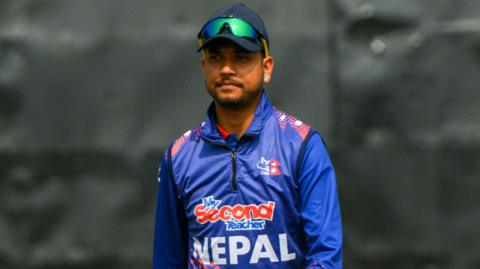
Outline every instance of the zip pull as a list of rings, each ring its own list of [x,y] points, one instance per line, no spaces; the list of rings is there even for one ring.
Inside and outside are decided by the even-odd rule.
[[[236,149],[233,149],[231,152],[232,171],[232,190],[233,192],[237,192],[238,189],[237,184],[236,174],[237,170],[236,159]]]

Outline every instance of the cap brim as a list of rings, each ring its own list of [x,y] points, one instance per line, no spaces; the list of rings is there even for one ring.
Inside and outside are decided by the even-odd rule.
[[[248,39],[236,36],[231,34],[227,34],[223,33],[224,34],[219,34],[214,36],[209,39],[205,40],[202,45],[197,51],[198,52],[212,44],[213,41],[221,39],[226,39],[231,41],[235,43],[246,50],[252,52],[260,51],[263,47],[261,45]]]

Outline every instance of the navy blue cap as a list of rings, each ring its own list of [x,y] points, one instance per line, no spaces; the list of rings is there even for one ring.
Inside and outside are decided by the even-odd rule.
[[[237,3],[228,6],[217,11],[213,15],[209,17],[207,21],[202,27],[200,31],[197,36],[200,37],[203,29],[210,21],[220,18],[238,18],[243,20],[249,23],[265,40],[268,48],[269,44],[269,40],[265,25],[263,21],[259,15],[241,3]],[[228,32],[224,31],[221,33],[204,40],[203,41],[198,51],[202,50],[204,48],[213,41],[221,38],[230,40],[234,42],[245,49],[249,51],[259,51],[263,49],[263,46],[260,39],[254,41],[246,38],[238,37]]]

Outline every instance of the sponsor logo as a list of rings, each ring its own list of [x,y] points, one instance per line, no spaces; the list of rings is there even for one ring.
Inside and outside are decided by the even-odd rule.
[[[282,173],[280,169],[281,163],[273,159],[269,160],[268,160],[263,157],[261,157],[261,158],[257,163],[257,167],[262,175],[266,175],[270,176],[281,175]]]
[[[196,220],[198,224],[214,223],[218,221],[222,221],[225,223],[227,231],[245,230],[264,230],[267,220],[272,222],[275,206],[275,202],[269,201],[263,204],[251,204],[245,205],[241,204],[231,205],[224,205],[220,207],[222,200],[215,200],[213,195],[202,199],[202,202],[195,207],[194,214],[196,216]]]

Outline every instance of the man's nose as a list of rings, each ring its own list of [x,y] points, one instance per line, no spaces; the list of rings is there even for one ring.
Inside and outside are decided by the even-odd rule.
[[[226,58],[222,63],[221,73],[230,75],[235,74],[235,67],[233,63],[230,59]]]

